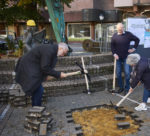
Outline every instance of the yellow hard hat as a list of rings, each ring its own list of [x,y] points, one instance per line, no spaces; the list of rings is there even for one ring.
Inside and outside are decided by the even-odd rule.
[[[28,20],[26,24],[28,25],[26,26],[36,26],[35,21],[33,20]]]

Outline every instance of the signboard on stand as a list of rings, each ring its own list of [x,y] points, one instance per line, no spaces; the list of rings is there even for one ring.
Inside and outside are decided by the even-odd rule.
[[[150,52],[149,54],[150,50],[150,18],[128,18],[127,21],[126,27],[127,31],[129,31],[133,33],[135,35],[140,39],[140,42],[138,48],[136,52],[140,54],[142,56],[149,57],[150,59]],[[131,45],[133,44],[132,42]]]

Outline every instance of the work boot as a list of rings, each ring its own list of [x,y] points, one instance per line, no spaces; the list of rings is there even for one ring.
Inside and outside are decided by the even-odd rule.
[[[116,93],[120,93],[124,91],[124,89],[123,88],[119,88]]]
[[[124,97],[128,92],[130,90],[124,90]]]
[[[135,107],[135,110],[140,111],[144,110],[145,112],[147,109],[147,107],[145,103],[141,103],[141,104],[138,105],[140,106]]]

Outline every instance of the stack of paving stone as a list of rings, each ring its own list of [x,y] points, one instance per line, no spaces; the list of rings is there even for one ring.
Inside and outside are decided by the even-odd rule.
[[[28,103],[28,101],[26,100],[28,100],[25,94],[22,90],[21,88],[14,87],[14,89],[10,90],[9,93],[9,100],[10,104],[14,106],[15,107],[26,107]],[[30,101],[29,103],[31,103]]]
[[[101,91],[105,90],[110,89],[112,88],[112,84],[113,62],[113,58],[112,54],[107,54],[89,55],[83,56],[85,64],[85,66],[88,71],[90,76],[91,76],[91,81],[89,84],[91,92],[92,91]],[[56,79],[44,82],[43,85],[45,90],[43,91],[45,92],[44,96],[43,101],[46,102],[46,98],[52,96],[57,96],[64,95],[81,93],[86,90],[86,85],[84,75],[75,75],[77,76],[73,76],[61,79]],[[77,63],[82,64],[81,61],[81,56],[65,56],[67,57],[62,57],[58,58],[58,61],[55,69],[59,71],[65,72],[69,72],[78,71],[81,69],[74,63],[79,62]],[[2,76],[7,78],[2,78],[2,80],[0,83],[1,86],[3,83],[11,85],[13,82],[14,84],[13,79],[12,72],[14,71],[14,67],[16,62],[16,60],[12,59],[8,59],[6,60],[0,60],[0,77],[2,77],[1,74]],[[11,98],[13,99],[12,95]],[[26,98],[29,99],[31,98]]]
[[[48,95],[48,91],[46,90],[45,89],[43,95],[42,99],[42,103],[45,104],[47,103]]]
[[[16,59],[12,59],[11,58],[7,59],[0,59],[0,71],[12,71],[14,69],[15,65]]]
[[[31,97],[30,96],[26,96],[22,89],[21,88],[17,83],[13,88],[14,89],[9,89],[9,100],[10,104],[14,106],[15,107],[25,107],[29,105],[31,105]],[[48,92],[44,91],[42,102],[44,105],[47,101],[47,93]]]
[[[7,89],[3,86],[0,88],[0,103],[8,103],[9,95],[9,90]]]
[[[12,84],[13,83],[13,79],[12,72],[10,71],[0,71],[0,84]]]
[[[33,107],[29,110],[27,115],[26,115],[24,127],[26,131],[32,134],[43,135],[43,136],[47,134],[47,130],[48,131],[50,130],[52,126],[52,122],[53,120],[50,112],[46,112],[45,107],[33,106],[35,107]]]
[[[0,59],[0,84],[12,84],[13,80],[12,71],[14,71],[15,63],[15,59]]]
[[[15,66],[15,59],[0,59],[0,103],[8,103],[9,101],[9,89],[12,83],[13,83],[13,79],[12,72]]]

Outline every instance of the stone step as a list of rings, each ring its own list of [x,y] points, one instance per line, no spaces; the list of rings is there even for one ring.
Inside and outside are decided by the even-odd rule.
[[[10,58],[8,59],[0,59],[0,71],[10,71],[14,70],[17,59],[14,59]]]
[[[43,85],[47,93],[47,94],[49,97],[54,96],[59,96],[63,95],[76,94],[81,93],[86,90],[86,86],[85,79],[83,78],[81,79],[61,81],[48,82],[44,82]],[[112,79],[113,75],[106,75],[104,76],[99,76],[93,77],[91,78],[91,82],[89,84],[91,92],[94,91],[102,91],[110,89],[112,89]]]
[[[84,60],[86,69],[88,70],[89,74],[91,77],[91,82],[89,83],[91,91],[101,91],[106,90],[112,88],[112,84],[113,62],[113,58],[111,54],[101,54],[97,55],[90,55],[84,56]],[[69,77],[62,79],[56,79],[48,81],[43,83],[45,90],[43,102],[44,100],[45,102],[47,97],[65,95],[81,93],[86,90],[86,86],[84,76],[82,75],[77,75],[75,76]],[[10,60],[4,59],[6,60],[0,60],[0,82],[1,88],[0,86],[1,91],[0,92],[3,97],[1,97],[1,101],[8,101],[13,103],[13,105],[17,104],[19,100],[21,105],[22,99],[26,99],[25,98],[20,96],[22,93],[19,92],[20,88],[17,84],[13,89],[13,92],[10,88],[12,83],[14,83],[14,76],[12,72],[14,71],[15,64],[17,60],[18,59],[8,59]],[[69,56],[65,57],[58,58],[58,62],[56,66],[56,70],[64,72],[72,72],[80,70],[80,68],[74,63],[77,62],[81,64],[81,56]],[[30,98],[26,100],[26,104],[30,103]],[[19,99],[17,94],[18,92],[19,94]]]
[[[107,53],[107,54],[90,55],[85,55],[84,58],[85,65],[98,64],[105,63],[109,63],[113,62],[113,57],[111,53]],[[64,57],[59,57],[57,62],[56,67],[58,66],[58,67],[62,66],[61,67],[65,66],[63,67],[74,66],[75,64],[75,62],[77,62],[81,64],[81,56],[68,56]],[[10,59],[0,59],[0,71],[14,71],[15,65],[18,59],[14,59],[8,58]]]
[[[107,63],[103,64],[97,64],[87,65],[86,68],[88,71],[88,73],[92,79],[93,78],[96,76],[101,76],[108,75],[113,73],[113,63]],[[57,68],[55,69],[59,71],[61,70],[63,72],[71,72],[80,70],[80,68],[78,67],[70,67],[66,68]],[[84,78],[84,76],[82,73],[81,75],[77,75],[69,77],[62,79],[55,79],[60,81],[69,80],[74,80]]]
[[[108,63],[114,62],[113,61],[113,57],[111,53],[106,53],[108,54],[101,54],[93,55],[89,55],[83,56],[85,65],[97,64]],[[57,66],[71,66],[75,65],[75,62],[77,62],[81,64],[81,56],[69,56],[65,57],[62,57],[58,58]]]
[[[90,76],[90,77],[94,77],[98,75],[101,76],[111,74],[113,73],[113,63],[105,63],[103,64],[97,64],[87,65],[86,68],[87,69]],[[14,76],[11,74],[14,74],[10,71],[0,71],[0,84],[9,84],[13,83]],[[58,71],[67,72],[65,73],[69,72],[73,72],[78,71],[81,69],[77,66],[70,66],[68,67],[56,67],[56,70]],[[80,79],[84,77],[84,75],[82,74],[78,75],[72,76],[62,79],[54,79],[49,82],[52,82],[57,80],[62,81],[67,80],[71,80]]]
[[[47,98],[47,97],[56,96],[67,95],[72,94],[76,94],[81,93],[86,90],[86,86],[85,79],[83,78],[81,79],[61,81],[45,82],[43,84],[44,89],[43,102],[46,102]],[[7,97],[4,97],[0,98],[0,102],[6,101],[4,102],[10,102],[12,105],[17,106],[18,103],[20,107],[25,98],[26,100],[25,106],[31,103],[30,99],[29,97],[25,97],[25,95],[18,84],[17,84],[12,88],[11,89],[11,85],[5,84],[4,85],[0,85],[0,95],[3,96],[5,95]],[[113,75],[106,75],[104,76],[99,76],[93,77],[92,76],[91,81],[89,84],[91,92],[94,91],[102,91],[110,89],[112,89],[112,79]],[[3,99],[4,98],[6,99]]]

